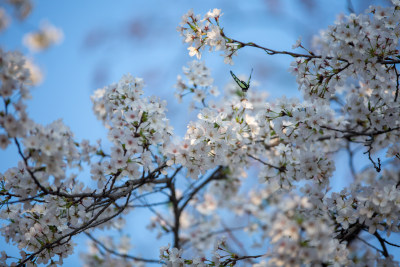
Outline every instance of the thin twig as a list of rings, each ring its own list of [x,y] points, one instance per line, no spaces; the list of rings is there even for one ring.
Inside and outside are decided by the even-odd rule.
[[[136,261],[140,261],[150,263],[159,263],[160,261],[158,260],[142,258],[134,256],[127,254],[123,254],[111,249],[107,247],[100,241],[93,237],[90,233],[86,232],[85,233],[89,238],[106,251],[112,254],[120,257],[132,259]]]
[[[368,246],[376,250],[381,253],[382,253],[384,252],[375,246],[369,243],[365,240],[359,237],[357,237],[355,238],[361,241]]]
[[[181,205],[180,210],[181,212],[186,207],[188,203],[194,196],[199,191],[204,187],[210,182],[213,180],[221,179],[221,171],[223,168],[224,167],[220,166],[204,181],[191,192],[188,196],[184,203]],[[182,200],[181,198],[180,200]]]
[[[285,172],[286,170],[287,169],[283,166],[280,167],[276,166],[275,166],[260,159],[251,155],[252,154],[248,154],[246,155],[253,159],[258,161],[267,166],[271,168],[277,169],[280,172]]]

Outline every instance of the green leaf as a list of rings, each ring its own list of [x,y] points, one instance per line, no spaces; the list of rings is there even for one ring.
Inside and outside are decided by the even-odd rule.
[[[50,225],[49,228],[52,232],[52,233],[56,233],[57,231],[57,227],[53,225]]]

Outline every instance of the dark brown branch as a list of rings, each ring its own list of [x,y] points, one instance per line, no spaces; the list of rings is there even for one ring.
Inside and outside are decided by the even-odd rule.
[[[382,248],[382,254],[385,258],[389,258],[390,256],[388,252],[385,244],[385,240],[382,238],[378,232],[377,230],[374,234],[374,235],[378,240]]]
[[[183,167],[181,166],[179,167],[175,170],[175,172],[171,175],[172,176],[168,178],[172,180],[173,180],[179,172]]]
[[[395,71],[396,77],[396,89],[394,102],[397,102],[397,99],[399,94],[400,84],[399,82],[400,76],[395,65],[393,67]]]
[[[377,159],[378,162],[376,163],[372,158],[371,153],[373,148],[374,136],[371,136],[371,138],[365,142],[367,143],[364,145],[368,147],[368,150],[363,154],[368,154],[368,157],[371,162],[378,173],[379,172],[381,171],[381,162],[379,156]]]
[[[164,163],[153,171],[147,177],[142,179],[132,180],[127,181],[124,185],[117,187],[111,188],[107,191],[103,190],[103,193],[96,193],[96,189],[92,192],[86,193],[79,193],[71,194],[65,193],[60,191],[60,187],[57,191],[50,190],[46,188],[40,183],[35,174],[29,167],[28,160],[23,153],[19,141],[15,138],[14,138],[19,154],[22,158],[25,164],[27,170],[34,182],[43,192],[45,194],[60,196],[67,198],[79,198],[81,199],[85,197],[98,198],[108,198],[114,200],[125,196],[136,188],[141,186],[146,183],[165,183],[167,179],[154,180],[155,174],[168,165]],[[113,181],[122,173],[119,171],[113,175]]]
[[[351,150],[350,143],[347,143],[346,148],[347,151],[349,156],[349,165],[350,171],[354,180],[356,177],[356,173],[354,165],[354,160],[353,162],[354,156],[354,152]]]
[[[363,230],[364,226],[363,224],[356,223],[354,224],[349,226],[349,228],[345,230],[343,229],[340,234],[338,234],[335,238],[339,240],[342,244],[342,242],[346,242],[349,244],[356,239],[361,231]]]
[[[172,204],[174,219],[174,224],[172,228],[174,241],[173,244],[174,247],[180,249],[180,240],[179,236],[180,226],[180,219],[181,211],[178,206],[179,202],[176,195],[175,184],[174,179],[172,178],[168,180],[167,185],[170,190],[171,194],[170,197],[170,201]]]
[[[384,239],[382,240],[387,244],[391,246],[398,247],[400,248],[400,245],[395,244],[388,241]]]
[[[338,57],[339,58],[331,57],[329,56],[325,57],[321,55],[316,55],[312,52],[309,51],[309,54],[303,54],[286,51],[280,51],[264,47],[253,42],[247,42],[247,43],[234,39],[227,37],[223,31],[221,31],[221,36],[225,38],[229,43],[235,43],[239,45],[240,47],[238,48],[245,47],[251,47],[258,48],[264,51],[270,55],[282,54],[283,55],[289,55],[296,58],[301,57],[302,57],[310,59],[317,58],[315,59],[320,59],[324,58],[329,60],[332,59],[336,59],[340,61],[349,63],[350,62],[346,59]],[[383,64],[387,65],[394,64],[399,64],[400,60],[398,59],[385,58],[385,59],[378,58],[377,62]]]
[[[239,44],[240,47],[253,47],[258,48],[263,50],[270,55],[274,55],[278,54],[289,55],[296,58],[299,57],[309,58],[310,59],[315,58],[319,59],[323,58],[323,56],[310,53],[311,54],[302,54],[286,51],[281,51],[275,50],[261,46],[252,42],[247,42],[247,43],[234,39],[225,36],[225,35],[222,31],[220,35],[228,39],[231,43],[235,43]],[[346,59],[338,58],[337,59],[341,61],[348,62]],[[333,59],[333,57],[324,57],[327,59]]]

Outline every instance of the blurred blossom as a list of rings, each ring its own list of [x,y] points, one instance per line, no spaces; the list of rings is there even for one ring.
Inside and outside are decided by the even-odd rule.
[[[17,15],[20,20],[23,20],[31,13],[33,6],[32,2],[29,0],[8,0],[8,3],[12,5],[16,11]]]
[[[0,8],[0,31],[2,31],[9,25],[10,19],[7,15],[4,9],[2,8]]]
[[[38,52],[44,50],[48,48],[52,45],[61,43],[64,37],[62,30],[54,26],[47,22],[42,22],[39,31],[29,33],[25,35],[23,41],[24,45],[28,47],[32,52]]]
[[[25,62],[25,63],[24,67],[28,69],[30,73],[30,76],[31,84],[35,86],[40,84],[43,80],[43,74],[40,68],[37,65],[36,66],[32,60],[27,59]]]

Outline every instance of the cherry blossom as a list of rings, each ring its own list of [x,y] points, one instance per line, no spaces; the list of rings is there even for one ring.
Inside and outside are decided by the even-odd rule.
[[[400,218],[399,163],[400,157],[399,40],[400,3],[393,0],[387,7],[371,6],[363,13],[343,16],[313,39],[313,46],[309,49],[298,39],[293,48],[300,52],[280,51],[249,42],[243,42],[226,36],[222,26],[223,12],[218,9],[211,10],[202,17],[191,10],[183,16],[178,30],[188,46],[189,55],[200,59],[207,47],[210,52],[221,51],[225,63],[233,65],[232,56],[240,56],[240,49],[247,47],[261,50],[262,54],[294,57],[289,70],[295,77],[302,97],[298,99],[282,96],[271,101],[256,80],[246,94],[233,80],[220,90],[215,86],[212,71],[204,61],[195,60],[188,63],[177,77],[175,96],[182,102],[191,94],[190,104],[196,114],[181,138],[175,135],[167,115],[167,103],[156,96],[147,95],[145,81],[130,74],[121,75],[120,80],[95,91],[92,97],[94,115],[106,126],[108,140],[93,144],[87,140],[77,140],[67,125],[60,119],[46,125],[41,125],[28,116],[27,108],[31,87],[38,82],[38,76],[26,57],[18,52],[0,50],[0,96],[4,104],[0,111],[0,148],[16,147],[20,161],[0,174],[0,233],[6,242],[19,249],[19,256],[1,252],[0,265],[11,266],[63,265],[64,259],[74,252],[76,234],[88,236],[88,251],[80,255],[85,266],[144,266],[148,263],[157,263],[167,267],[194,266],[362,266],[398,266],[398,258],[387,247],[399,248],[393,233],[398,233]],[[145,258],[136,252],[136,237],[97,237],[98,232],[105,230],[121,232],[130,225],[126,215],[145,208],[152,213],[146,228],[171,242],[159,249],[159,258]],[[25,38],[33,49],[41,50],[61,39],[61,31],[51,26]],[[334,173],[342,163],[336,157],[347,152],[349,160],[349,171],[341,177],[349,183],[338,191],[332,190]],[[365,166],[355,166],[355,158],[364,158]],[[29,2],[21,0],[17,6],[21,8]]]

